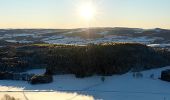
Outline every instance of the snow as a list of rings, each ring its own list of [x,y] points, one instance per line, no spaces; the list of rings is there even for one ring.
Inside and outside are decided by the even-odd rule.
[[[16,43],[18,41],[14,40],[6,40],[7,42]]]
[[[36,34],[31,34],[23,33],[21,34],[5,34],[1,37],[4,38],[8,38],[9,40],[9,38],[22,37],[27,37],[32,36],[32,37]]]
[[[28,41],[24,39],[25,40],[17,40],[19,41],[15,40],[6,40],[7,42],[16,43],[33,43],[33,41]]]
[[[45,41],[54,40],[59,39],[63,39],[65,37],[62,35],[53,35],[53,36],[45,38],[42,40]]]
[[[33,41],[29,41],[24,39],[25,40],[16,41],[19,43],[33,43]]]
[[[12,37],[25,37],[30,36],[34,36],[34,34],[31,34],[24,33],[20,34],[12,34]]]
[[[165,48],[166,47],[170,47],[170,44],[150,44],[147,46],[154,47],[160,47]]]
[[[104,32],[100,32],[97,34],[105,35],[110,31],[105,31]]]
[[[87,41],[84,39],[82,39],[78,37],[62,37],[62,39],[59,35],[59,38],[57,35],[56,37],[52,37],[44,39],[43,40],[44,42],[52,44],[86,44]],[[52,38],[52,39],[51,40],[51,38]]]
[[[48,33],[52,32],[56,32],[55,30],[51,30],[33,31],[28,31],[28,34],[27,31],[24,33],[7,33],[0,35],[0,40],[3,40],[14,43],[18,42],[19,43],[32,43],[36,41],[37,43],[37,40],[43,42],[53,44],[72,44],[85,45],[91,43],[97,44],[98,43],[115,42],[134,42],[146,44],[150,44],[157,40],[164,41],[164,39],[160,37],[149,37],[145,36],[135,37],[128,36],[110,35],[106,33],[110,32],[108,30],[106,31],[99,32],[97,33],[105,36],[103,38],[87,39],[82,38],[77,36],[78,37],[68,37],[67,34],[75,33],[80,32],[86,31],[88,29],[78,29],[74,30],[70,30],[64,33],[58,34],[48,35]],[[136,32],[142,32],[144,31],[140,29],[136,29]],[[57,31],[60,32],[60,30]],[[45,36],[42,35],[45,34]]]
[[[143,76],[142,78],[134,78],[132,74],[134,74],[132,72],[122,75],[116,75],[108,77],[105,77],[105,82],[101,82],[101,76],[95,76],[82,79],[75,78],[74,75],[58,75],[54,76],[54,82],[49,84],[33,85],[31,85],[26,82],[20,81],[16,81],[0,80],[0,90],[3,91],[28,91],[24,94],[29,98],[31,98],[28,100],[40,100],[36,98],[43,98],[42,100],[49,100],[49,98],[56,98],[59,100],[69,100],[68,98],[72,97],[76,97],[70,100],[113,100],[113,99],[118,100],[169,100],[170,98],[170,83],[162,81],[158,79],[160,76],[161,71],[165,69],[170,69],[170,65],[169,67],[167,67],[156,69],[140,72],[144,75]],[[43,69],[38,69],[36,70],[31,70],[27,72],[30,73],[36,73],[41,74],[45,72],[45,70]],[[150,74],[154,74],[154,78],[150,78]],[[39,91],[38,93],[32,92],[28,92],[31,91]],[[8,93],[3,93],[1,92],[0,94],[10,94]],[[19,93],[22,95],[23,97],[23,93]],[[50,92],[45,92],[46,91],[52,91]],[[44,92],[40,92],[40,91],[44,91]]]
[[[33,74],[44,74],[46,70],[44,69],[34,69],[30,70],[24,73]]]
[[[91,43],[97,44],[99,43],[114,42],[134,42],[148,44],[153,42],[157,39],[158,39],[157,37],[149,38],[145,36],[141,37],[134,38],[126,36],[115,36],[117,35],[105,36],[104,38],[90,39],[85,39],[78,37],[66,37],[62,35],[58,35],[60,36],[53,36],[46,38],[42,39],[42,41],[43,41],[50,44],[74,44],[83,45]]]
[[[37,93],[33,92],[14,92],[16,93],[12,92],[2,92],[4,93],[0,93],[0,98],[1,98],[6,94],[7,94],[16,98],[19,98],[19,100],[94,100],[93,97],[84,95],[82,95],[75,93],[71,93],[55,92],[35,92]]]

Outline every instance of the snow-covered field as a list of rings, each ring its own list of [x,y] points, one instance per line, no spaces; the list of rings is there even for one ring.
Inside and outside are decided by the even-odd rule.
[[[125,36],[105,36],[104,38],[90,39],[83,39],[79,37],[73,37],[57,36],[52,36],[54,37],[49,37],[42,40],[43,41],[47,43],[54,44],[77,44],[82,45],[92,43],[98,44],[99,43],[114,42],[134,42],[148,44],[153,42],[158,39],[160,39],[156,37],[150,38],[146,37],[146,36],[134,38]]]
[[[1,80],[0,83],[0,93],[0,97],[1,97],[5,94],[9,94],[14,96],[17,95],[16,97],[19,98],[28,98],[28,100],[170,100],[170,83],[162,81],[158,79],[160,76],[161,71],[165,69],[170,69],[170,66],[168,67],[141,72],[144,76],[140,78],[134,78],[132,72],[122,75],[118,75],[107,77],[105,77],[105,81],[103,83],[101,80],[101,76],[95,76],[82,79],[75,78],[74,75],[58,75],[54,76],[54,82],[49,84],[35,85],[31,85],[26,82],[20,81],[13,81]],[[44,73],[45,70],[31,70],[27,72],[30,73],[37,73],[39,74]],[[2,92],[4,91],[19,91],[21,92]],[[45,91],[43,92],[29,92],[31,91]],[[154,77],[149,77],[152,73]],[[49,92],[44,92],[46,91],[51,91]]]

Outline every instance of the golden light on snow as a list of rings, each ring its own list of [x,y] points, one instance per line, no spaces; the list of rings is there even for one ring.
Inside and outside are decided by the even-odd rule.
[[[24,99],[33,100],[93,100],[95,99],[91,96],[78,94],[77,93],[73,93],[59,92],[1,92],[0,95],[0,100],[8,100],[3,96],[8,95],[11,97],[14,97],[18,100],[18,99],[21,100],[26,100]]]

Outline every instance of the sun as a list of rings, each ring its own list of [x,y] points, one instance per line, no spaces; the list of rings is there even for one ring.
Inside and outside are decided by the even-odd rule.
[[[81,5],[80,9],[79,7],[79,12],[82,17],[87,20],[88,20],[88,21],[93,19],[96,13],[96,10],[94,5],[90,3],[85,4]]]

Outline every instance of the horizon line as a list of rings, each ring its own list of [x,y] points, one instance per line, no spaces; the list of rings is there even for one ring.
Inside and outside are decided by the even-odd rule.
[[[47,29],[52,29],[50,30],[61,29],[61,30],[64,29],[62,30],[67,29],[69,30],[74,29],[86,29],[90,28],[88,29],[97,28],[125,28],[138,29],[145,29],[143,30],[152,29],[161,29],[170,30],[170,28],[166,28],[156,27],[149,28],[135,27],[124,27],[120,26],[112,27],[107,26],[109,27],[105,26],[107,27],[83,27],[71,28],[0,28],[0,30],[4,30],[2,29],[7,30],[11,30],[24,29],[28,29],[29,30],[34,29],[38,29],[36,30],[41,29],[39,30],[44,29],[44,30]]]

